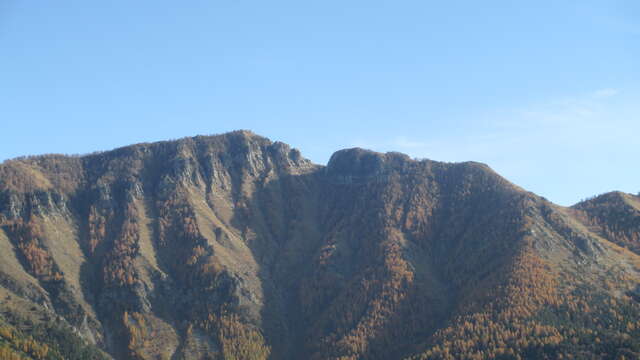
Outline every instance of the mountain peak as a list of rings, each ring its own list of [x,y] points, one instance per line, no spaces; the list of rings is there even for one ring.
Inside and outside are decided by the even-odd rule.
[[[327,165],[326,172],[331,176],[346,176],[358,178],[366,178],[381,175],[395,168],[400,168],[407,165],[413,161],[410,157],[404,154],[395,152],[381,153],[360,148],[351,148],[349,149],[339,150],[332,155]]]

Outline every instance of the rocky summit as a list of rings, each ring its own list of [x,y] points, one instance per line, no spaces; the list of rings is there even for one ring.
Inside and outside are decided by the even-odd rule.
[[[243,130],[225,134],[134,145],[84,156],[42,155],[5,161],[0,166],[0,359],[335,359],[640,359],[640,196],[616,192],[595,197],[571,207],[558,206],[505,180],[483,163],[450,163],[412,159],[400,153],[378,153],[357,148],[337,151],[325,167],[306,160],[298,150]]]

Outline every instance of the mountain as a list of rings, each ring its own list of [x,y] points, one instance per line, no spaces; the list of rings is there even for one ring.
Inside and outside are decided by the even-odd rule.
[[[640,359],[640,197],[622,193],[605,194],[569,208],[558,206],[505,180],[482,163],[450,163],[412,159],[400,153],[378,153],[357,148],[337,151],[326,166],[315,165],[294,149],[243,130],[231,133],[136,145],[84,156],[45,155],[8,160],[0,165],[0,357],[8,359],[547,359]]]

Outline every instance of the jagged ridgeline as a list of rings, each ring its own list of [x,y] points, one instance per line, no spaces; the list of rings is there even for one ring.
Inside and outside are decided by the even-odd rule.
[[[48,155],[9,160],[0,165],[0,359],[19,359],[479,359],[640,359],[640,197],[612,192],[565,209],[507,182],[484,164],[417,161],[402,154],[351,149],[335,152],[327,166],[315,165],[287,145],[243,131],[219,135],[137,145],[79,157]]]

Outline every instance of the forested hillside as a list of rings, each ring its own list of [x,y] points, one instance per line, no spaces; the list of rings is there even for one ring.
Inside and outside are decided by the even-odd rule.
[[[484,164],[415,160],[399,153],[382,154],[357,148],[337,151],[325,167],[309,162],[297,150],[246,131],[232,133],[129,146],[111,151],[83,156],[46,155],[7,160],[0,167],[0,358],[15,359],[590,359],[640,359],[640,197],[612,192],[565,209],[506,181]]]

